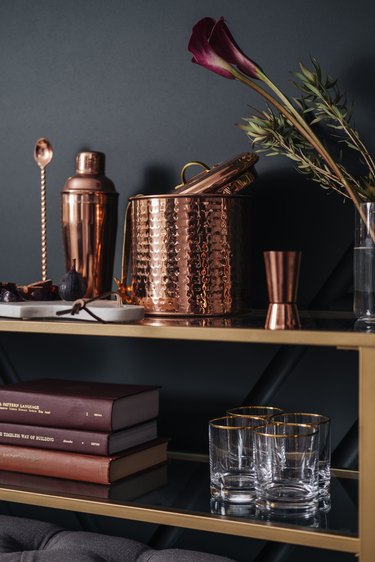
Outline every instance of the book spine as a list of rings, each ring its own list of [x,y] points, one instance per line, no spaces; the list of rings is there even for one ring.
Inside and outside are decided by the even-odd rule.
[[[8,424],[0,421],[0,444],[18,445],[22,446],[60,450],[81,453],[95,454],[104,456],[108,455],[108,433],[94,432],[90,432],[61,428],[15,424]]]
[[[9,471],[74,480],[78,480],[102,484],[109,484],[109,469],[112,458],[105,457],[60,451],[55,451],[25,447],[20,447],[9,445],[0,445],[0,469]]]
[[[112,425],[112,410],[113,400],[88,397],[68,397],[60,395],[32,393],[12,390],[7,390],[6,386],[1,388],[0,401],[0,421],[31,425],[82,429],[90,431],[111,431]]]

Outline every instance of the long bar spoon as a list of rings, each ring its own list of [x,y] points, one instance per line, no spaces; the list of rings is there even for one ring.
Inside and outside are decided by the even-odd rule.
[[[46,200],[46,175],[45,168],[51,161],[53,157],[53,149],[51,143],[45,138],[41,138],[35,143],[34,156],[35,160],[40,169],[41,181],[41,241],[42,273],[42,280],[47,281],[47,223]]]

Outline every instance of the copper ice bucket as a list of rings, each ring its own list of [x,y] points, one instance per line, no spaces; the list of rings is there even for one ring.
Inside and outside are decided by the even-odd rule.
[[[250,197],[230,195],[204,195],[184,196],[164,195],[160,196],[140,196],[130,199],[131,241],[131,280],[134,303],[144,306],[146,314],[167,315],[219,315],[235,313],[249,309],[249,237],[248,230],[250,206]]]
[[[227,163],[219,165],[194,177],[191,181],[182,183],[175,192],[166,195],[138,196],[129,199],[124,238],[123,279],[127,277],[127,262],[131,263],[131,286],[132,302],[144,306],[147,315],[212,316],[235,314],[249,309],[250,282],[250,221],[251,199],[247,196],[224,192],[229,186],[233,189],[241,189],[253,180],[253,155],[245,154]],[[220,189],[221,193],[193,193],[202,187]]]

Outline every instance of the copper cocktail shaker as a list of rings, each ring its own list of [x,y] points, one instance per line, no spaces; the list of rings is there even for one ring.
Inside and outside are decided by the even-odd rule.
[[[87,289],[85,297],[96,297],[111,290],[117,226],[117,216],[118,194],[112,181],[104,175],[105,165],[105,155],[100,152],[79,152],[76,158],[76,174],[68,179],[61,194],[63,236],[66,265],[66,270],[70,269],[75,258],[76,268],[87,282]]]

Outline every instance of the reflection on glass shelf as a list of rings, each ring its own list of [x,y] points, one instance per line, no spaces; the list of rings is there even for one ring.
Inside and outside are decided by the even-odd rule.
[[[282,524],[295,525],[301,527],[306,527],[329,531],[336,531],[351,535],[355,535],[358,529],[357,514],[358,490],[358,480],[332,478],[331,495],[322,496],[319,501],[319,509],[315,513],[306,515],[306,516],[287,513],[275,515],[268,512],[257,510],[253,505],[240,505],[232,504],[211,500],[211,512],[223,516],[232,517],[238,517],[244,519],[265,521],[270,524]]]
[[[228,317],[210,317],[206,318],[200,317],[166,317],[149,316],[139,323],[145,326],[166,327],[196,327],[219,328],[242,328],[263,329],[265,324],[266,316],[266,311],[252,311],[254,312]],[[309,311],[299,311],[302,330],[323,331],[337,331],[342,332],[361,331],[361,327],[356,323],[354,315],[350,312],[331,312]]]
[[[359,319],[354,324],[354,331],[356,332],[371,333],[375,333],[375,322],[369,322]]]
[[[220,501],[212,498],[210,504],[212,514],[223,515],[229,517],[237,517],[245,519],[264,521],[268,523],[274,523],[294,525],[313,528],[328,529],[328,513],[331,507],[330,496],[326,496],[326,498],[321,502],[317,511],[313,513],[309,512],[305,514],[297,514],[288,512],[276,514],[257,509],[255,505],[247,504],[236,504]]]
[[[28,475],[0,471],[0,487],[4,488],[85,500],[102,501],[118,505],[132,502],[139,506],[179,510],[214,517],[247,520],[253,523],[260,520],[268,524],[307,527],[312,530],[340,532],[352,536],[356,535],[358,527],[357,516],[358,480],[346,478],[333,478],[331,488],[331,504],[327,499],[325,505],[321,504],[318,513],[310,518],[298,519],[279,517],[270,517],[256,512],[254,506],[229,504],[212,504],[210,496],[208,463],[183,460],[171,460],[166,464],[123,480],[111,486],[106,486]]]
[[[109,485],[105,485],[93,483],[28,474],[4,471],[0,471],[0,487],[10,487],[15,489],[48,494],[61,495],[69,497],[83,497],[89,499],[112,499],[118,501],[127,502],[135,500],[168,484],[167,469],[167,465],[164,464],[143,472],[115,482]]]

